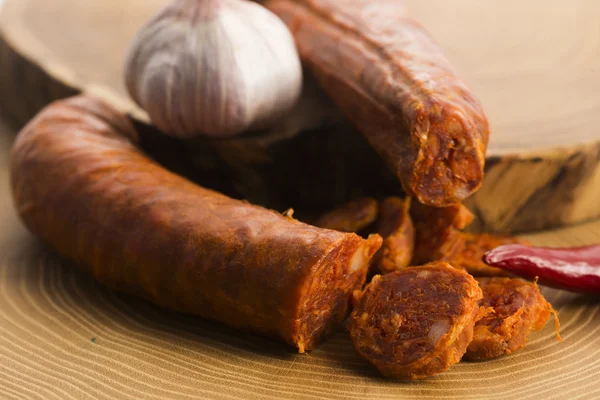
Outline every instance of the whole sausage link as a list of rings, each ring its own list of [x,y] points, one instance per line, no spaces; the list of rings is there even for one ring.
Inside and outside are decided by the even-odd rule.
[[[235,328],[244,329],[279,338],[303,351],[314,347],[319,340],[341,324],[348,313],[351,292],[363,286],[370,259],[381,245],[381,237],[373,236],[366,240],[355,235],[312,227],[275,212],[234,199],[204,188],[168,171],[153,161],[136,146],[137,134],[127,118],[99,100],[84,95],[52,104],[40,113],[17,137],[11,160],[11,179],[14,201],[19,214],[30,231],[63,255],[71,259],[107,286],[142,296],[163,307],[219,321]]]
[[[488,123],[480,103],[455,73],[451,65],[438,46],[421,25],[412,18],[402,0],[265,0],[264,4],[283,19],[294,34],[301,57],[317,78],[324,89],[397,175],[407,193],[414,196],[422,203],[440,207],[459,202],[477,190],[483,178],[485,155],[489,133]]]

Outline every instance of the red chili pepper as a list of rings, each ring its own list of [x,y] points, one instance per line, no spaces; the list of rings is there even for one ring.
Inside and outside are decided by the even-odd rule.
[[[483,261],[488,265],[504,269],[514,274],[531,280],[539,278],[539,283],[544,285],[577,292],[600,293],[600,245],[571,248],[554,248],[532,247],[516,244],[501,246],[488,252],[483,257]]]

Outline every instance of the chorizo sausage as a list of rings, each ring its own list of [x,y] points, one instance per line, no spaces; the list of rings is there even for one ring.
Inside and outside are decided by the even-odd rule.
[[[410,265],[413,253],[415,237],[414,228],[409,212],[411,200],[409,197],[403,199],[399,197],[388,197],[380,202],[372,198],[363,198],[350,202],[327,213],[318,218],[315,225],[324,228],[356,233],[375,232],[383,237],[383,245],[373,258],[372,269],[374,273],[387,273]]]
[[[446,263],[439,262],[420,267],[405,268],[382,276],[376,275],[368,286],[351,315],[348,327],[354,344],[359,353],[385,376],[405,380],[411,380],[425,378],[444,371],[460,360],[472,338],[474,324],[480,317],[482,312],[478,304],[482,296],[482,292],[474,278],[463,271],[455,269]]]
[[[478,189],[483,179],[485,158],[489,132],[488,122],[480,103],[466,85],[457,76],[453,68],[436,43],[420,24],[412,17],[402,0],[265,0],[264,4],[284,20],[294,35],[302,60],[311,70],[327,93],[361,132],[397,176],[408,194],[417,198],[420,203],[441,207],[461,201]]]
[[[478,234],[461,231],[473,221],[474,216],[465,206],[458,204],[441,208],[436,208],[414,203],[411,208],[411,213],[415,226],[415,247],[413,264],[421,264],[433,261],[446,261],[456,268],[465,270],[473,276],[507,276],[507,273],[499,268],[494,268],[487,265],[482,261],[483,256],[487,251],[502,245],[516,243],[527,243],[525,239],[507,236],[499,236],[487,234]]]
[[[373,198],[366,197],[352,201],[329,212],[319,217],[315,224],[316,226],[327,229],[331,229],[346,232],[359,233],[373,223],[377,218],[379,211],[379,203]]]
[[[471,360],[484,360],[505,354],[509,354],[525,346],[529,334],[535,330],[541,330],[549,319],[551,314],[554,313],[557,326],[557,335],[558,339],[558,319],[556,313],[540,292],[536,284],[519,279],[495,277],[477,279],[484,295],[480,305],[491,310],[475,324],[473,341],[469,345],[465,358]]]
[[[128,119],[100,100],[85,96],[81,96],[51,104],[22,130],[16,139],[11,158],[11,180],[13,197],[18,213],[29,230],[62,255],[71,259],[102,283],[112,288],[142,296],[163,307],[219,321],[232,327],[276,337],[298,348],[300,352],[313,348],[320,339],[340,325],[347,315],[352,291],[363,286],[370,259],[381,245],[381,238],[374,236],[366,240],[352,234],[326,230],[304,224],[275,212],[207,190],[163,168],[148,157],[137,146],[137,134]]]
[[[464,269],[471,275],[480,277],[487,276],[508,276],[507,272],[499,268],[491,267],[484,263],[482,259],[485,253],[495,248],[503,245],[519,243],[528,243],[524,239],[508,236],[499,236],[487,234],[478,234],[463,232],[458,232],[459,240],[463,243],[457,251],[442,258],[456,268]]]
[[[380,273],[388,273],[409,266],[412,260],[415,242],[415,232],[413,223],[410,214],[411,198],[387,197],[380,204],[380,211],[375,231],[383,237],[383,245],[374,258],[373,269]]]
[[[456,204],[448,207],[440,208],[426,206],[413,201],[410,211],[415,227],[415,246],[413,259],[412,263],[416,265],[423,264],[434,261],[444,260],[453,255],[458,253],[464,249],[465,243],[459,231],[470,224],[473,220],[474,216],[466,207],[461,204]]]

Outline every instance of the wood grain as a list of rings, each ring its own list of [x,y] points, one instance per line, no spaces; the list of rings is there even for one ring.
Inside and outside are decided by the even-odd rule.
[[[492,132],[486,178],[483,188],[467,202],[480,218],[474,229],[498,232],[522,231],[562,226],[599,217],[600,181],[600,81],[595,77],[600,67],[600,39],[597,16],[600,11],[600,3],[592,0],[559,1],[531,0],[525,5],[519,0],[481,2],[476,0],[430,1],[407,0],[416,15],[440,43],[450,59],[481,99],[490,118]],[[0,104],[12,118],[22,124],[49,101],[83,90],[99,95],[143,122],[148,117],[128,99],[122,81],[122,63],[129,41],[144,21],[169,0],[89,0],[81,3],[68,0],[7,0],[0,14]],[[275,156],[264,150],[276,142],[282,144],[278,152],[295,152],[294,135],[303,128],[339,118],[331,113],[327,103],[312,97],[280,131],[266,140],[233,140],[220,143],[201,143],[220,162],[231,167],[232,161],[226,156],[231,149],[241,149],[249,156],[235,159],[230,178],[235,187],[247,185],[249,170],[260,183],[250,194],[239,194],[253,200],[267,183],[263,170],[279,170]],[[201,169],[212,161],[196,165]]]
[[[13,211],[8,182],[8,151],[15,134],[0,121],[0,294],[0,398],[81,399],[85,398],[162,399],[387,399],[395,398],[420,399],[565,399],[592,398],[600,396],[600,302],[596,299],[544,288],[543,293],[560,312],[564,342],[555,342],[552,324],[533,336],[525,349],[512,355],[483,363],[459,363],[447,373],[426,381],[408,384],[383,379],[357,355],[346,332],[341,331],[317,350],[305,355],[299,355],[283,345],[191,317],[166,312],[143,301],[111,292],[46,249],[25,231]],[[598,242],[600,238],[600,222],[527,236],[535,243],[556,246],[565,246]]]

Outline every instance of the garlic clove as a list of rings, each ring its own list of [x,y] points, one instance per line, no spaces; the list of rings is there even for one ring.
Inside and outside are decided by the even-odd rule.
[[[147,111],[151,119],[161,130],[176,137],[187,138],[202,135],[217,137],[228,137],[250,130],[265,128],[287,114],[298,101],[302,87],[302,68],[292,35],[281,20],[259,4],[245,0],[175,0],[160,12],[142,28],[132,43],[126,62],[126,86],[134,101]]]

